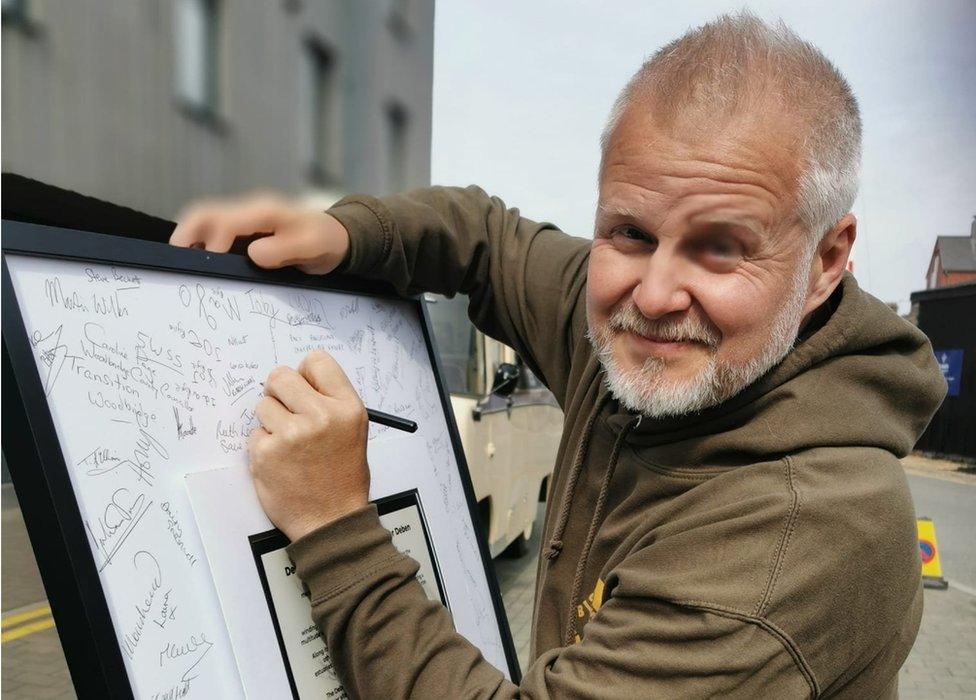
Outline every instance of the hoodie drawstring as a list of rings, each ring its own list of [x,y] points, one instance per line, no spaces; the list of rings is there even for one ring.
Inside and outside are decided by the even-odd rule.
[[[578,562],[571,590],[570,601],[570,607],[565,644],[570,645],[574,643],[576,634],[576,602],[580,594],[584,572],[589,553],[602,519],[608,495],[609,488],[618,460],[619,454],[627,435],[640,425],[642,415],[622,430],[612,448],[607,468],[594,510],[594,514]]]
[[[546,560],[553,560],[559,556],[563,546],[562,540],[568,521],[571,503],[588,449],[593,430],[593,425],[603,406],[610,398],[609,391],[603,398],[596,401],[592,410],[585,424],[582,437],[566,484],[558,518],[545,554]]]

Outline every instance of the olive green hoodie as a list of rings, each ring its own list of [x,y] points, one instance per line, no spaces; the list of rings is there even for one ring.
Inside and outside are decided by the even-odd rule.
[[[289,551],[311,592],[314,613],[350,695],[361,697],[541,697],[620,698],[732,696],[737,697],[895,697],[898,670],[915,640],[923,603],[912,500],[898,459],[911,449],[944,395],[945,386],[926,337],[847,277],[778,366],[734,398],[699,414],[662,421],[629,414],[606,390],[603,372],[586,337],[585,290],[589,241],[568,236],[548,224],[531,222],[475,187],[425,189],[380,200],[363,196],[347,198],[330,210],[349,230],[352,250],[340,271],[391,281],[405,295],[426,291],[470,295],[470,318],[480,329],[515,348],[554,393],[566,415],[551,488],[536,590],[532,662],[519,687],[509,682],[453,629],[448,611],[428,601],[414,577],[418,565],[396,551],[371,506],[292,543]]]

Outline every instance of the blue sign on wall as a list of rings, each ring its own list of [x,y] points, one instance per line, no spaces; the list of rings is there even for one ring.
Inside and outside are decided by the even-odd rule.
[[[944,350],[936,349],[934,352],[939,365],[945,379],[948,385],[948,396],[958,396],[960,389],[960,377],[962,369],[963,359],[963,349],[952,349]]]

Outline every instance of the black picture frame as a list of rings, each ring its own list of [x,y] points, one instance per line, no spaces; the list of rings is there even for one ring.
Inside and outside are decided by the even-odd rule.
[[[133,693],[69,476],[7,265],[7,254],[78,261],[321,290],[409,301],[418,315],[431,362],[467,505],[487,581],[511,678],[520,683],[520,668],[486,540],[478,524],[477,505],[423,296],[403,298],[383,283],[342,276],[312,277],[293,269],[272,271],[259,269],[242,256],[175,247],[156,242],[4,219],[2,225],[2,368],[3,449],[75,688],[80,697],[133,698]]]

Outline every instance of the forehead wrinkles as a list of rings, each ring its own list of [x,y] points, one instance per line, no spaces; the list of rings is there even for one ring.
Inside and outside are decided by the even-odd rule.
[[[624,116],[613,135],[602,165],[601,185],[616,180],[638,185],[646,189],[663,193],[686,182],[707,187],[711,184],[720,190],[726,187],[764,198],[772,197],[777,204],[793,205],[801,166],[799,135],[784,128],[785,120],[774,120],[771,115],[753,114],[751,122],[740,119],[733,122],[706,122],[694,117],[668,125],[657,124],[651,115],[632,112]]]
[[[611,150],[604,167],[602,180],[607,184],[616,181],[630,183],[652,191],[664,193],[677,185],[688,182],[716,189],[729,189],[759,195],[766,193],[780,201],[789,200],[794,189],[795,178],[791,168],[772,163],[761,153],[734,153],[729,149],[703,149],[698,153],[687,152],[676,154],[663,149],[651,141],[645,145]]]

